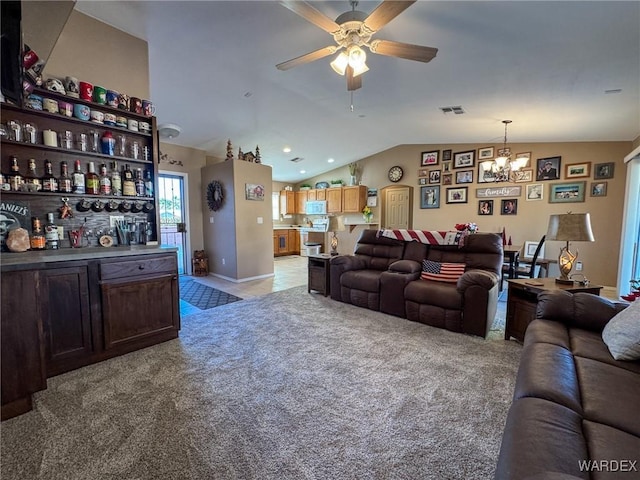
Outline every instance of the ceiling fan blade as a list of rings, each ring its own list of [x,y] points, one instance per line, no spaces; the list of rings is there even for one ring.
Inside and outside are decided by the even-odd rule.
[[[378,31],[415,2],[417,0],[407,0],[403,1],[395,0],[385,0],[364,20],[364,24],[370,29],[374,31]]]
[[[297,66],[317,60],[323,58],[336,52],[340,48],[336,46],[328,46],[301,56],[295,58],[281,63],[275,66],[280,70],[287,70]]]
[[[347,84],[347,91],[354,91],[362,87],[362,75],[354,76],[353,73],[353,69],[351,66],[347,66],[346,70]]]
[[[423,62],[428,62],[434,58],[438,52],[437,48],[422,46],[386,40],[373,40],[370,45],[370,50],[374,53]]]
[[[279,3],[287,8],[327,32],[332,34],[340,29],[340,26],[334,21],[304,1],[284,0]]]

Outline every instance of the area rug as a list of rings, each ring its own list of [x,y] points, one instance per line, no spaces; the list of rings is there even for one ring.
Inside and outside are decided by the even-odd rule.
[[[521,350],[519,343],[458,334],[338,302],[318,294],[308,294],[303,286],[189,315],[182,322],[181,338],[48,379],[49,389],[34,395],[35,411],[2,423],[1,479],[181,479],[296,479],[485,479],[493,476]]]
[[[242,300],[241,298],[190,279],[185,279],[181,278],[179,283],[180,297],[181,299],[202,310],[206,310],[230,303]]]

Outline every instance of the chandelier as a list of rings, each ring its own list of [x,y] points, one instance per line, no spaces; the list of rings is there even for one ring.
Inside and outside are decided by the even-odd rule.
[[[504,120],[501,122],[505,125],[503,147],[498,150],[498,155],[495,159],[486,161],[481,163],[482,169],[485,174],[485,179],[492,178],[496,182],[503,182],[513,180],[513,174],[526,166],[528,159],[527,157],[512,159],[511,156],[510,148],[507,148],[507,127],[513,121],[509,120]]]

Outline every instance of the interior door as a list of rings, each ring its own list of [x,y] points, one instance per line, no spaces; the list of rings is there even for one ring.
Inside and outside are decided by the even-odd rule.
[[[384,213],[383,226],[387,229],[411,229],[411,187],[399,186],[397,187],[390,187],[385,189],[384,200]]]
[[[189,274],[190,256],[188,247],[189,243],[187,224],[188,220],[186,199],[185,192],[186,174],[160,172],[158,186],[159,209],[161,228],[161,246],[177,247],[178,274]]]

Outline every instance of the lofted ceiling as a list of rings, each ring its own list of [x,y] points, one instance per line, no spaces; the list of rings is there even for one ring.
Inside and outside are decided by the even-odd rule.
[[[369,72],[363,74],[363,87],[350,96],[344,79],[328,66],[334,55],[284,72],[274,65],[334,43],[330,35],[274,1],[77,1],[76,10],[148,41],[152,98],[159,123],[174,123],[182,126],[182,133],[170,143],[200,149],[224,159],[227,140],[249,152],[259,145],[263,162],[273,166],[273,180],[297,182],[401,144],[477,143],[490,145],[502,143],[503,119],[511,119],[508,142],[631,141],[640,136],[640,2],[578,1],[556,2],[526,1],[417,1],[373,37],[439,48],[437,57],[428,64],[368,53]],[[333,19],[352,8],[348,1],[308,2]],[[357,9],[370,13],[380,2],[360,1]],[[465,114],[443,113],[439,107],[461,106]]]

